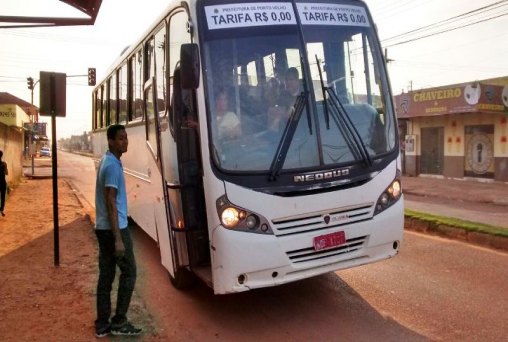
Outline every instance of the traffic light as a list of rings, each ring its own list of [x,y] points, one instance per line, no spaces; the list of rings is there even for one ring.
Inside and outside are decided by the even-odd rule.
[[[27,80],[27,85],[29,90],[33,90],[34,88],[34,82],[32,77],[28,77]]]
[[[91,86],[95,86],[96,84],[96,69],[94,68],[88,68],[88,85]]]

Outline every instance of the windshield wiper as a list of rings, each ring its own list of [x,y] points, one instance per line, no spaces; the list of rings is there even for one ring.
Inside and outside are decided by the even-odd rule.
[[[289,148],[290,144],[292,140],[300,119],[301,118],[301,114],[306,104],[308,95],[308,91],[303,91],[298,95],[294,105],[294,109],[290,115],[285,127],[284,131],[280,140],[269,170],[270,174],[269,179],[271,181],[275,181],[278,176],[286,158]]]
[[[325,109],[324,107],[325,120],[327,129],[330,129],[329,124],[329,114],[330,112],[337,126],[343,135],[349,148],[355,157],[357,159],[361,159],[368,167],[372,166],[372,160],[360,134],[349,117],[339,98],[334,90],[324,84],[324,82],[320,62],[316,54],[316,60],[320,79],[323,98]],[[328,101],[330,101],[330,107]]]

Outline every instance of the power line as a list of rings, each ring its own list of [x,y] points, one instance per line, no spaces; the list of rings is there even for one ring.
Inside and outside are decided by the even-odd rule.
[[[414,34],[421,31],[426,31],[432,29],[464,19],[468,17],[485,13],[494,9],[497,9],[504,6],[508,5],[507,3],[508,0],[504,0],[494,3],[490,4],[471,11],[466,12],[459,15],[455,16],[439,21],[435,23],[420,27],[388,38],[381,40],[384,42],[395,39],[403,37],[409,35]]]
[[[441,34],[450,32],[459,29],[477,24],[488,21],[508,15],[508,12],[505,12],[498,15],[484,19],[469,23],[465,24],[455,27],[429,34],[410,39],[400,42],[392,44],[385,46],[385,48],[390,47],[396,46],[404,44],[422,39]]]
[[[436,0],[414,0],[412,1],[397,1],[391,4],[389,4],[387,8],[391,6],[393,9],[391,8],[384,10],[383,9],[379,10],[373,9],[373,12],[376,12],[376,17],[380,17],[380,12],[384,19],[399,15],[399,13],[411,11],[418,7],[424,6],[424,5],[428,7],[429,3]],[[384,14],[386,11],[386,15]]]

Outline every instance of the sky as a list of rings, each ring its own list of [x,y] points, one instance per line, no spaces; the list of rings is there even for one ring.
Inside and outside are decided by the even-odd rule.
[[[508,76],[508,29],[508,0],[478,0],[474,1],[454,0],[366,0],[378,30],[381,43],[389,59],[388,69],[394,96],[405,91],[499,77]],[[0,92],[8,92],[30,103],[31,94],[27,87],[26,77],[38,79],[40,71],[62,72],[67,74],[67,113],[65,118],[57,118],[57,139],[79,134],[91,130],[91,95],[93,87],[88,86],[86,74],[89,67],[97,68],[97,80],[101,79],[122,50],[142,35],[168,5],[171,0],[103,0],[94,26],[0,29]],[[78,17],[84,16],[81,12],[57,0],[1,0],[0,15]],[[34,89],[34,105],[39,106],[39,84]],[[487,11],[464,14],[491,4],[496,4]],[[41,122],[50,122],[50,117],[41,117]],[[456,21],[445,21],[462,15]],[[48,124],[48,137],[52,130]],[[413,40],[426,35],[430,37]],[[415,31],[412,35],[405,35],[411,31]]]

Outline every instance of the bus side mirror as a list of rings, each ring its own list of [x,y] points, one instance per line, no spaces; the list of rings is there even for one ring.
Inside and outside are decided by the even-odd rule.
[[[190,43],[188,44],[182,44],[181,49],[180,57],[181,79],[181,84],[183,89],[196,89],[199,85],[200,70],[199,53],[198,45]]]

